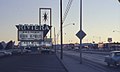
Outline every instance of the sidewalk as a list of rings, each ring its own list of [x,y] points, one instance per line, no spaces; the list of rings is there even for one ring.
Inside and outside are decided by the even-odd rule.
[[[104,62],[104,58],[106,55],[95,54],[91,53],[82,53],[82,57],[93,62],[95,62],[103,65],[107,64]],[[80,55],[79,52],[71,51],[64,51],[64,54],[75,56],[79,58]]]
[[[77,60],[73,58],[69,57],[65,55],[64,54],[62,61],[60,58],[61,61],[64,65],[68,71],[69,72],[101,72],[97,70],[90,66],[86,63],[85,64],[84,60],[82,64],[80,64],[79,60]],[[59,57],[59,54],[56,55]]]

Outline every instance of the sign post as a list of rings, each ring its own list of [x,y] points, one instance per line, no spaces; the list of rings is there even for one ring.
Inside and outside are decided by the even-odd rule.
[[[82,30],[82,0],[80,0],[80,30],[76,35],[80,40],[80,49],[79,47],[80,53],[80,64],[82,64],[82,40],[86,35]]]
[[[75,35],[80,39],[80,49],[79,47],[80,53],[80,64],[82,64],[82,40],[86,35],[86,33],[81,30]]]

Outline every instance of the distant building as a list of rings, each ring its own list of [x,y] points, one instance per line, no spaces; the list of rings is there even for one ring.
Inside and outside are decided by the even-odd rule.
[[[106,48],[120,48],[120,43],[116,42],[117,43],[113,42],[115,43],[105,43],[104,46]]]

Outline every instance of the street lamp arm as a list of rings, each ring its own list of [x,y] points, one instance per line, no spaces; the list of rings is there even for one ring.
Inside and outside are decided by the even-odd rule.
[[[67,24],[61,27],[64,28],[70,25],[75,25],[75,23],[71,23]],[[57,41],[58,39],[60,34],[60,29],[59,32],[57,34]],[[58,45],[58,40],[57,42]]]
[[[73,25],[75,25],[75,23],[69,23],[71,24],[64,25],[63,28],[72,24]]]
[[[113,30],[113,32],[120,32],[120,31],[116,30]]]
[[[118,0],[119,1],[120,3],[120,0]]]
[[[73,25],[75,25],[75,23],[70,23],[68,24],[63,26],[63,28],[64,28],[72,24]],[[58,37],[59,35],[60,30],[58,33]]]
[[[73,25],[75,25],[75,23],[70,23],[68,24],[63,26],[63,28],[64,28],[72,24]],[[60,30],[57,35],[58,37],[60,32]]]

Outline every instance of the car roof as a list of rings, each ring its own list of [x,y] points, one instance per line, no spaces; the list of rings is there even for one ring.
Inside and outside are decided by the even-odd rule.
[[[111,53],[113,53],[120,52],[120,51],[111,51]]]

